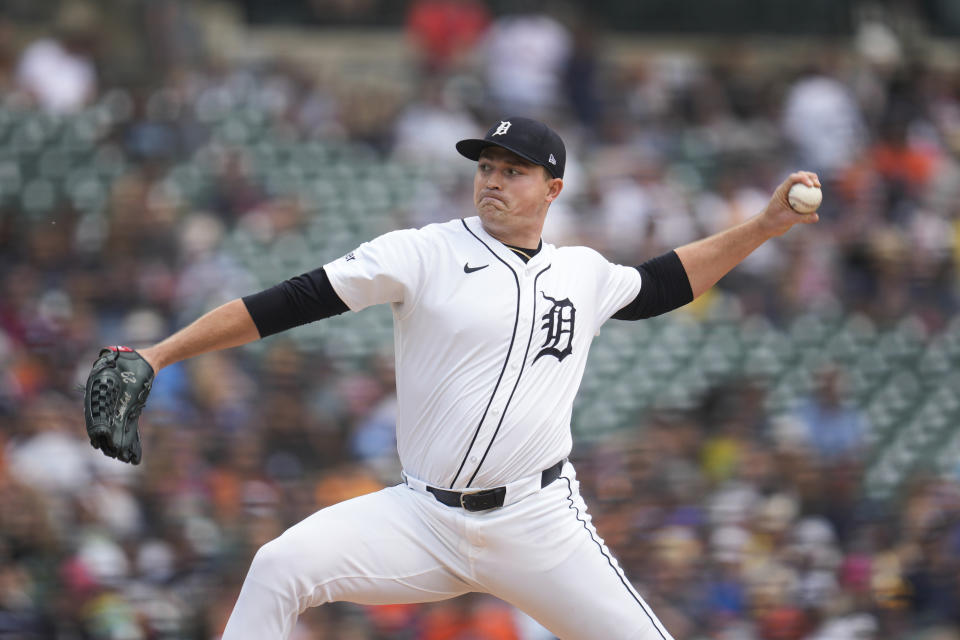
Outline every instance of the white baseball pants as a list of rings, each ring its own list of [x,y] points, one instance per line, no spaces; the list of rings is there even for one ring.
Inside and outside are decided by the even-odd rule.
[[[320,510],[262,547],[255,555],[222,640],[287,639],[304,609],[337,600],[368,604],[431,602],[473,592],[490,593],[523,610],[562,640],[673,640],[668,632],[630,584],[590,521],[572,465],[566,462],[560,478],[539,492],[503,508],[473,513],[443,505],[432,497],[400,484]]]

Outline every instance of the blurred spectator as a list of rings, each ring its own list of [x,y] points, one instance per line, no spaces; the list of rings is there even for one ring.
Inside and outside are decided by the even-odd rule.
[[[422,640],[452,640],[461,638],[474,640],[520,640],[510,610],[498,601],[484,596],[466,596],[455,600],[432,605],[423,619],[417,637]]]
[[[799,165],[819,173],[826,181],[850,165],[858,156],[867,141],[865,126],[860,108],[846,86],[839,80],[825,73],[811,71],[798,78],[790,88],[784,100],[782,122],[785,137],[797,148]]]
[[[535,117],[557,107],[560,102],[564,68],[571,54],[572,43],[569,32],[561,22],[547,14],[521,13],[499,17],[492,25],[483,43],[483,62],[485,79],[491,95],[491,107],[497,114],[507,117],[514,114]]]
[[[21,416],[24,432],[10,441],[5,456],[9,464],[11,476],[19,482],[53,494],[69,494],[88,489],[94,478],[93,463],[96,459],[68,426],[76,420],[74,405],[58,394],[48,393],[36,396],[23,409]],[[56,460],[57,464],[51,466],[49,460]]]
[[[887,201],[885,211],[892,222],[903,223],[913,215],[913,210],[920,202],[923,193],[935,175],[939,159],[939,150],[928,141],[910,139],[909,130],[914,123],[907,120],[907,114],[894,112],[887,115],[878,130],[878,139],[869,152],[870,161],[884,184]]]
[[[409,5],[406,20],[406,30],[416,46],[421,59],[420,66],[426,75],[441,74],[456,69],[464,64],[464,58],[470,54],[485,32],[491,19],[486,5],[478,0],[416,0]]]
[[[834,366],[827,366],[816,375],[816,391],[808,401],[798,409],[797,416],[806,427],[810,443],[821,461],[828,463],[843,461],[851,462],[859,459],[863,451],[863,438],[867,427],[865,418],[858,409],[850,404],[845,384],[846,378],[842,370]]]
[[[98,15],[93,5],[83,0],[69,0],[61,6],[56,19],[55,36],[38,40],[26,48],[22,55],[17,68],[17,84],[24,91],[41,107],[52,112],[62,113],[76,111],[94,99],[97,91],[97,74],[94,61],[97,41]]]
[[[612,259],[628,264],[644,256],[653,256],[691,241],[698,235],[696,226],[692,222],[686,203],[676,184],[669,180],[664,160],[656,155],[635,154],[629,151],[615,160],[620,166],[609,166],[609,173],[597,177],[602,181],[599,208],[600,220],[596,223],[602,236],[600,240]]]
[[[423,162],[454,160],[454,152],[449,141],[475,137],[477,128],[475,120],[460,102],[452,84],[438,78],[424,82],[422,98],[406,106],[396,120],[394,127],[394,151],[399,158]]]
[[[591,22],[588,14],[578,14],[572,27],[570,55],[567,59],[562,80],[563,87],[574,117],[583,126],[592,132],[599,125],[603,114],[603,96],[601,84],[601,63],[599,47],[599,35],[596,28]]]
[[[7,93],[12,91],[15,86],[15,79],[17,59],[14,41],[15,28],[13,23],[0,16],[0,93]]]

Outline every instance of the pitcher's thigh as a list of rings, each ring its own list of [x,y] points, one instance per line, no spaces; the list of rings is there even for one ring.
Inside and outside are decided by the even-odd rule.
[[[525,571],[520,567],[493,592],[533,617],[562,640],[594,640],[601,637],[607,640],[673,640],[652,611],[621,573],[616,562],[606,548],[592,542],[585,544],[561,564],[546,572]]]
[[[332,601],[348,601],[363,604],[405,603],[435,601],[460,595],[471,589],[450,569],[456,559],[444,557],[443,551],[447,546],[437,541],[438,529],[423,522],[422,515],[412,507],[411,492],[404,487],[391,487],[375,493],[352,499],[317,512],[291,528],[259,550],[249,571],[279,590],[296,594],[300,610]]]
[[[504,533],[493,541],[498,553],[486,555],[481,583],[493,594],[510,602],[533,617],[563,640],[671,640],[671,637],[647,604],[634,589],[594,527],[571,469],[567,468],[560,479],[529,500],[517,504],[513,515],[504,514],[510,520],[494,530]]]

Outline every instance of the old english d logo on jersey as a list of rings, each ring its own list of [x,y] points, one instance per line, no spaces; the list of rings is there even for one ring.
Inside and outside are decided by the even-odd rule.
[[[557,300],[548,296],[541,291],[541,295],[553,305],[542,317],[543,323],[540,329],[546,329],[547,333],[545,341],[533,362],[537,361],[541,356],[552,355],[560,361],[572,353],[572,342],[574,333],[576,310],[569,298]]]

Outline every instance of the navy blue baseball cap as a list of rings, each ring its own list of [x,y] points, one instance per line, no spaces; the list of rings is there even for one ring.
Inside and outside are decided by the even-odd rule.
[[[529,118],[515,117],[500,121],[489,129],[483,139],[467,139],[457,142],[456,148],[459,153],[469,159],[476,161],[484,149],[491,146],[497,146],[508,150],[530,162],[544,167],[555,178],[563,178],[565,163],[565,146],[559,135],[544,123]]]

